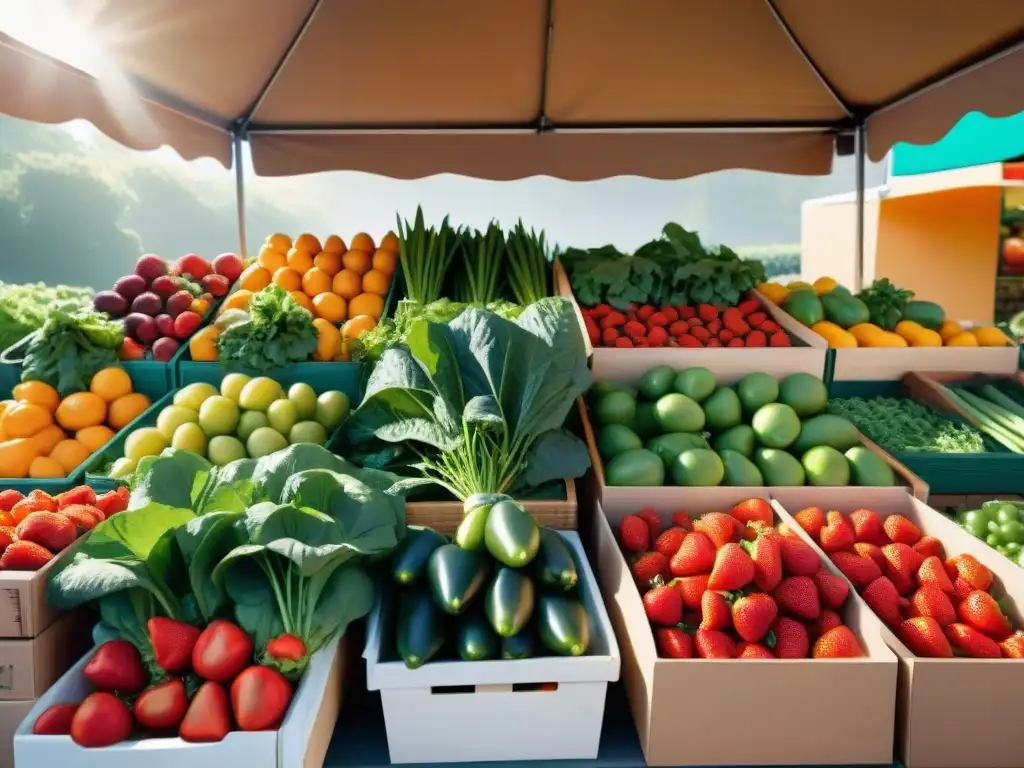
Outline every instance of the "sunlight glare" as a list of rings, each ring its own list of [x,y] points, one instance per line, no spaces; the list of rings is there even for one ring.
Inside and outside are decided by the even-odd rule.
[[[98,75],[103,63],[100,47],[87,30],[72,17],[58,0],[35,0],[28,2],[17,0],[0,0],[0,30],[23,43],[51,57],[93,76]]]

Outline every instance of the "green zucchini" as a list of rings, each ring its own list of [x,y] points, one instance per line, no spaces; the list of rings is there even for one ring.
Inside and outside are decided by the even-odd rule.
[[[567,592],[575,588],[578,581],[578,574],[575,561],[569,547],[557,532],[543,526],[540,530],[540,545],[534,564],[537,580],[542,588]]]
[[[429,559],[427,566],[427,580],[438,606],[448,614],[459,614],[464,610],[485,585],[488,572],[488,561],[481,554],[462,549],[454,544],[446,544],[434,550]]]
[[[907,303],[903,309],[902,319],[912,321],[932,330],[939,330],[945,318],[945,311],[941,306],[933,302],[913,300]]]
[[[537,643],[535,627],[531,622],[521,629],[519,633],[513,636],[501,638],[501,658],[508,660],[524,659],[534,657]]]
[[[393,556],[392,563],[392,576],[395,582],[401,585],[406,586],[416,583],[424,573],[429,559],[434,550],[447,543],[447,539],[441,534],[429,528],[409,527],[405,537],[398,546]]]
[[[479,551],[484,548],[484,535],[486,523],[493,505],[487,505],[477,506],[465,514],[454,535],[454,543],[464,550]]]
[[[485,611],[491,626],[499,636],[508,637],[516,635],[530,619],[534,610],[535,594],[533,582],[523,572],[510,568],[504,567],[498,569],[487,590],[484,603]]]
[[[546,649],[556,654],[566,656],[579,656],[585,654],[590,642],[590,628],[589,619],[586,609],[578,600],[564,597],[542,596],[537,611],[540,640]]]
[[[502,501],[493,505],[486,521],[484,536],[487,551],[499,562],[510,567],[522,567],[528,565],[536,556],[540,543],[539,527],[533,517],[519,504],[513,501]]]
[[[458,638],[458,651],[461,658],[465,661],[473,661],[493,659],[497,657],[500,649],[500,639],[494,632],[485,616],[477,612],[464,619],[459,629]]]
[[[396,632],[396,643],[399,654],[409,669],[417,669],[438,653],[445,643],[443,614],[427,590],[419,588],[403,592],[401,597]]]

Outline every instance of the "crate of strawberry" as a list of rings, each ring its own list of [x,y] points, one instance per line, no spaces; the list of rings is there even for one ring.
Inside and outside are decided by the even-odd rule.
[[[855,504],[832,493],[779,489],[775,502],[793,513],[800,536],[825,554],[887,628],[882,635],[905,667],[898,716],[905,735],[900,759],[906,766],[1020,765],[1016,720],[1024,699],[1024,623],[1018,607],[1024,596],[1024,576],[1018,566],[1002,557],[924,503],[894,489],[865,489]],[[964,739],[947,728],[949,707],[971,714],[971,739]],[[950,704],[938,706],[933,696],[941,690]]]
[[[766,495],[739,500],[734,489],[694,490],[666,489],[661,503],[637,511],[611,504],[598,519],[599,568],[622,644],[631,645],[639,665],[625,665],[621,671],[631,698],[649,697],[631,702],[634,711],[650,711],[647,729],[639,734],[649,764],[882,764],[891,760],[897,663],[879,636],[881,625],[840,575],[826,567],[815,549],[788,530],[785,514],[774,509]],[[761,732],[785,732],[792,710],[787,706],[765,709],[762,702],[784,691],[790,701],[815,701],[815,708],[801,709],[800,720],[817,738],[796,748],[789,739],[748,744],[731,738],[716,713],[729,710],[731,722],[758,722]],[[672,718],[649,710],[672,707]]]

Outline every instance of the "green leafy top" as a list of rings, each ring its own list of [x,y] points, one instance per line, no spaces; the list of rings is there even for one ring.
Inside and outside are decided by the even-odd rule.
[[[248,320],[230,326],[218,338],[218,352],[221,363],[230,369],[265,372],[284,367],[292,363],[308,360],[315,348],[317,337],[311,313],[299,304],[283,288],[271,284],[256,294],[250,304]]]
[[[122,322],[109,320],[106,315],[88,309],[71,309],[56,307],[50,311],[42,327],[29,344],[23,363],[22,381],[43,381],[55,387],[63,398],[74,392],[87,391],[92,377],[100,369],[118,365],[118,350],[124,338]]]

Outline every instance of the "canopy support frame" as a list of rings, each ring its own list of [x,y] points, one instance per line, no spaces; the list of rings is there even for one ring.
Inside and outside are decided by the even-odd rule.
[[[555,0],[547,0],[546,7],[542,66],[540,82],[539,109],[538,108],[537,129],[538,133],[548,131],[550,123],[546,113],[548,78],[552,53],[552,41],[554,33],[553,6]]]
[[[242,150],[243,137],[241,131],[234,131],[232,135],[232,150],[235,174],[236,208],[240,254],[243,259],[247,257],[246,211],[245,185],[243,155]]]

